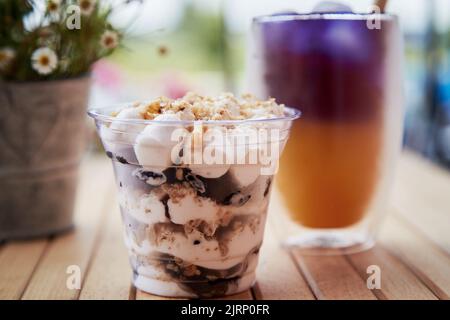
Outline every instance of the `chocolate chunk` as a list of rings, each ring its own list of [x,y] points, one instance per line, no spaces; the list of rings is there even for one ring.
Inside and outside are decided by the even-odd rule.
[[[108,158],[112,159],[113,157],[113,153],[110,151],[106,151],[106,154]]]
[[[243,205],[251,198],[251,195],[250,194],[246,195],[241,194],[241,192],[239,191],[231,194],[227,197],[225,198],[223,203],[226,205],[242,206]]]
[[[265,198],[269,193],[272,181],[272,178],[269,178],[266,183],[266,187],[263,195]]]
[[[117,161],[118,161],[123,164],[128,164],[128,162],[124,157],[120,156],[116,156]]]
[[[201,195],[211,199],[215,201],[220,204],[224,203],[229,195],[240,191],[240,187],[235,184],[233,178],[228,172],[222,176],[218,178],[200,178],[203,182],[206,187],[206,192]]]
[[[164,173],[160,173],[146,170],[143,168],[139,168],[135,170],[134,170],[132,174],[139,179],[146,182],[148,184],[154,186],[158,186],[166,182],[168,180],[167,179]]]
[[[191,186],[199,193],[202,194],[206,192],[206,188],[205,185],[201,179],[197,176],[191,173],[189,173],[185,175],[186,182],[187,180]]]
[[[209,298],[219,296],[223,296],[229,291],[229,287],[232,286],[237,288],[238,285],[237,282],[241,277],[233,277],[235,278],[211,280],[204,282],[184,282],[180,285],[185,288],[194,293],[201,298]]]
[[[127,163],[132,164],[138,165],[139,163],[136,157],[133,146],[132,145],[128,145],[116,144],[114,154],[116,158],[119,162],[122,162],[118,159],[123,158],[121,159],[126,159]]]
[[[196,265],[187,262],[168,254],[161,254],[156,259],[160,261],[164,264],[164,271],[183,289],[193,293],[202,298],[218,296],[222,296],[231,290],[236,289],[239,279],[248,271],[249,261],[259,249],[259,245],[251,250],[243,261],[227,269],[219,270],[206,268]]]
[[[136,190],[140,190],[146,193],[150,192],[155,187],[150,185],[133,175],[133,173],[136,169],[142,167],[129,164],[125,165],[113,160],[113,166],[115,173],[117,181],[121,181],[123,187],[132,188]]]
[[[193,174],[190,168],[174,166],[166,169],[162,172],[166,177],[166,183],[171,184],[175,184],[187,182],[196,190],[199,196],[208,198],[220,204],[222,204],[227,197],[231,194],[240,191],[239,187],[235,185],[231,176],[226,174],[218,178],[206,178]]]
[[[202,242],[200,240],[194,240],[193,245],[198,245]]]
[[[180,183],[184,181],[184,177],[190,170],[185,168],[179,167],[171,167],[164,170],[163,173],[166,177],[166,182],[169,184]]]
[[[168,200],[170,199],[169,195],[165,195],[160,201],[163,203],[165,210],[165,215],[169,220],[171,219],[168,205]]]

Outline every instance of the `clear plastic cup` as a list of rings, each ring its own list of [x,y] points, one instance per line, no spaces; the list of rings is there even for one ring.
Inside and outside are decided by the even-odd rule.
[[[286,107],[284,116],[278,118],[223,121],[167,121],[120,119],[110,116],[114,112],[120,111],[121,107],[90,110],[89,115],[93,117],[106,152],[113,162],[123,222],[125,227],[125,240],[133,272],[133,283],[139,289],[156,295],[179,297],[210,297],[234,294],[250,288],[254,284],[259,249],[262,243],[271,186],[278,162],[278,157],[287,141],[292,121],[300,116],[298,111]]]

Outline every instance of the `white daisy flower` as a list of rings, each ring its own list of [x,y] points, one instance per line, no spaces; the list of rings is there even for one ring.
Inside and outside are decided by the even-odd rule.
[[[47,0],[47,9],[49,13],[54,14],[58,13],[59,10],[61,5],[61,0]]]
[[[91,14],[95,8],[96,2],[96,0],[78,0],[78,4],[80,8],[81,14],[87,16]]]
[[[47,75],[53,72],[57,68],[58,62],[58,57],[54,51],[47,47],[43,47],[34,51],[31,57],[32,62],[32,66],[34,70],[43,75]]]
[[[14,59],[16,54],[14,50],[15,49],[13,49],[9,47],[2,47],[4,48],[0,48],[0,70],[6,70],[6,69]]]
[[[117,33],[113,31],[109,30],[106,30],[102,35],[100,41],[101,45],[106,49],[112,49],[116,48],[119,42],[119,37]]]

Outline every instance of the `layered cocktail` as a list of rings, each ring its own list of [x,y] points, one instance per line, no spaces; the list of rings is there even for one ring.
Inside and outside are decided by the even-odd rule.
[[[349,12],[337,13],[288,14],[262,17],[253,21],[254,49],[252,53],[255,79],[255,90],[262,96],[273,96],[279,101],[302,111],[302,121],[295,124],[292,130],[291,139],[282,157],[280,171],[277,179],[282,193],[294,220],[306,228],[302,236],[290,240],[302,246],[347,248],[355,246],[359,249],[370,246],[373,242],[374,231],[384,210],[395,158],[399,149],[402,126],[401,38],[396,17],[385,14],[357,14]]]

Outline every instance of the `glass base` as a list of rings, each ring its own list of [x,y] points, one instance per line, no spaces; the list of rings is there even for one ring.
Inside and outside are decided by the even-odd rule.
[[[331,230],[324,229],[320,230],[306,230],[302,232],[302,234],[290,237],[283,242],[283,246],[290,249],[295,248],[300,254],[309,255],[333,255],[350,254],[368,250],[374,246],[375,242],[373,238],[354,231],[333,229]]]

